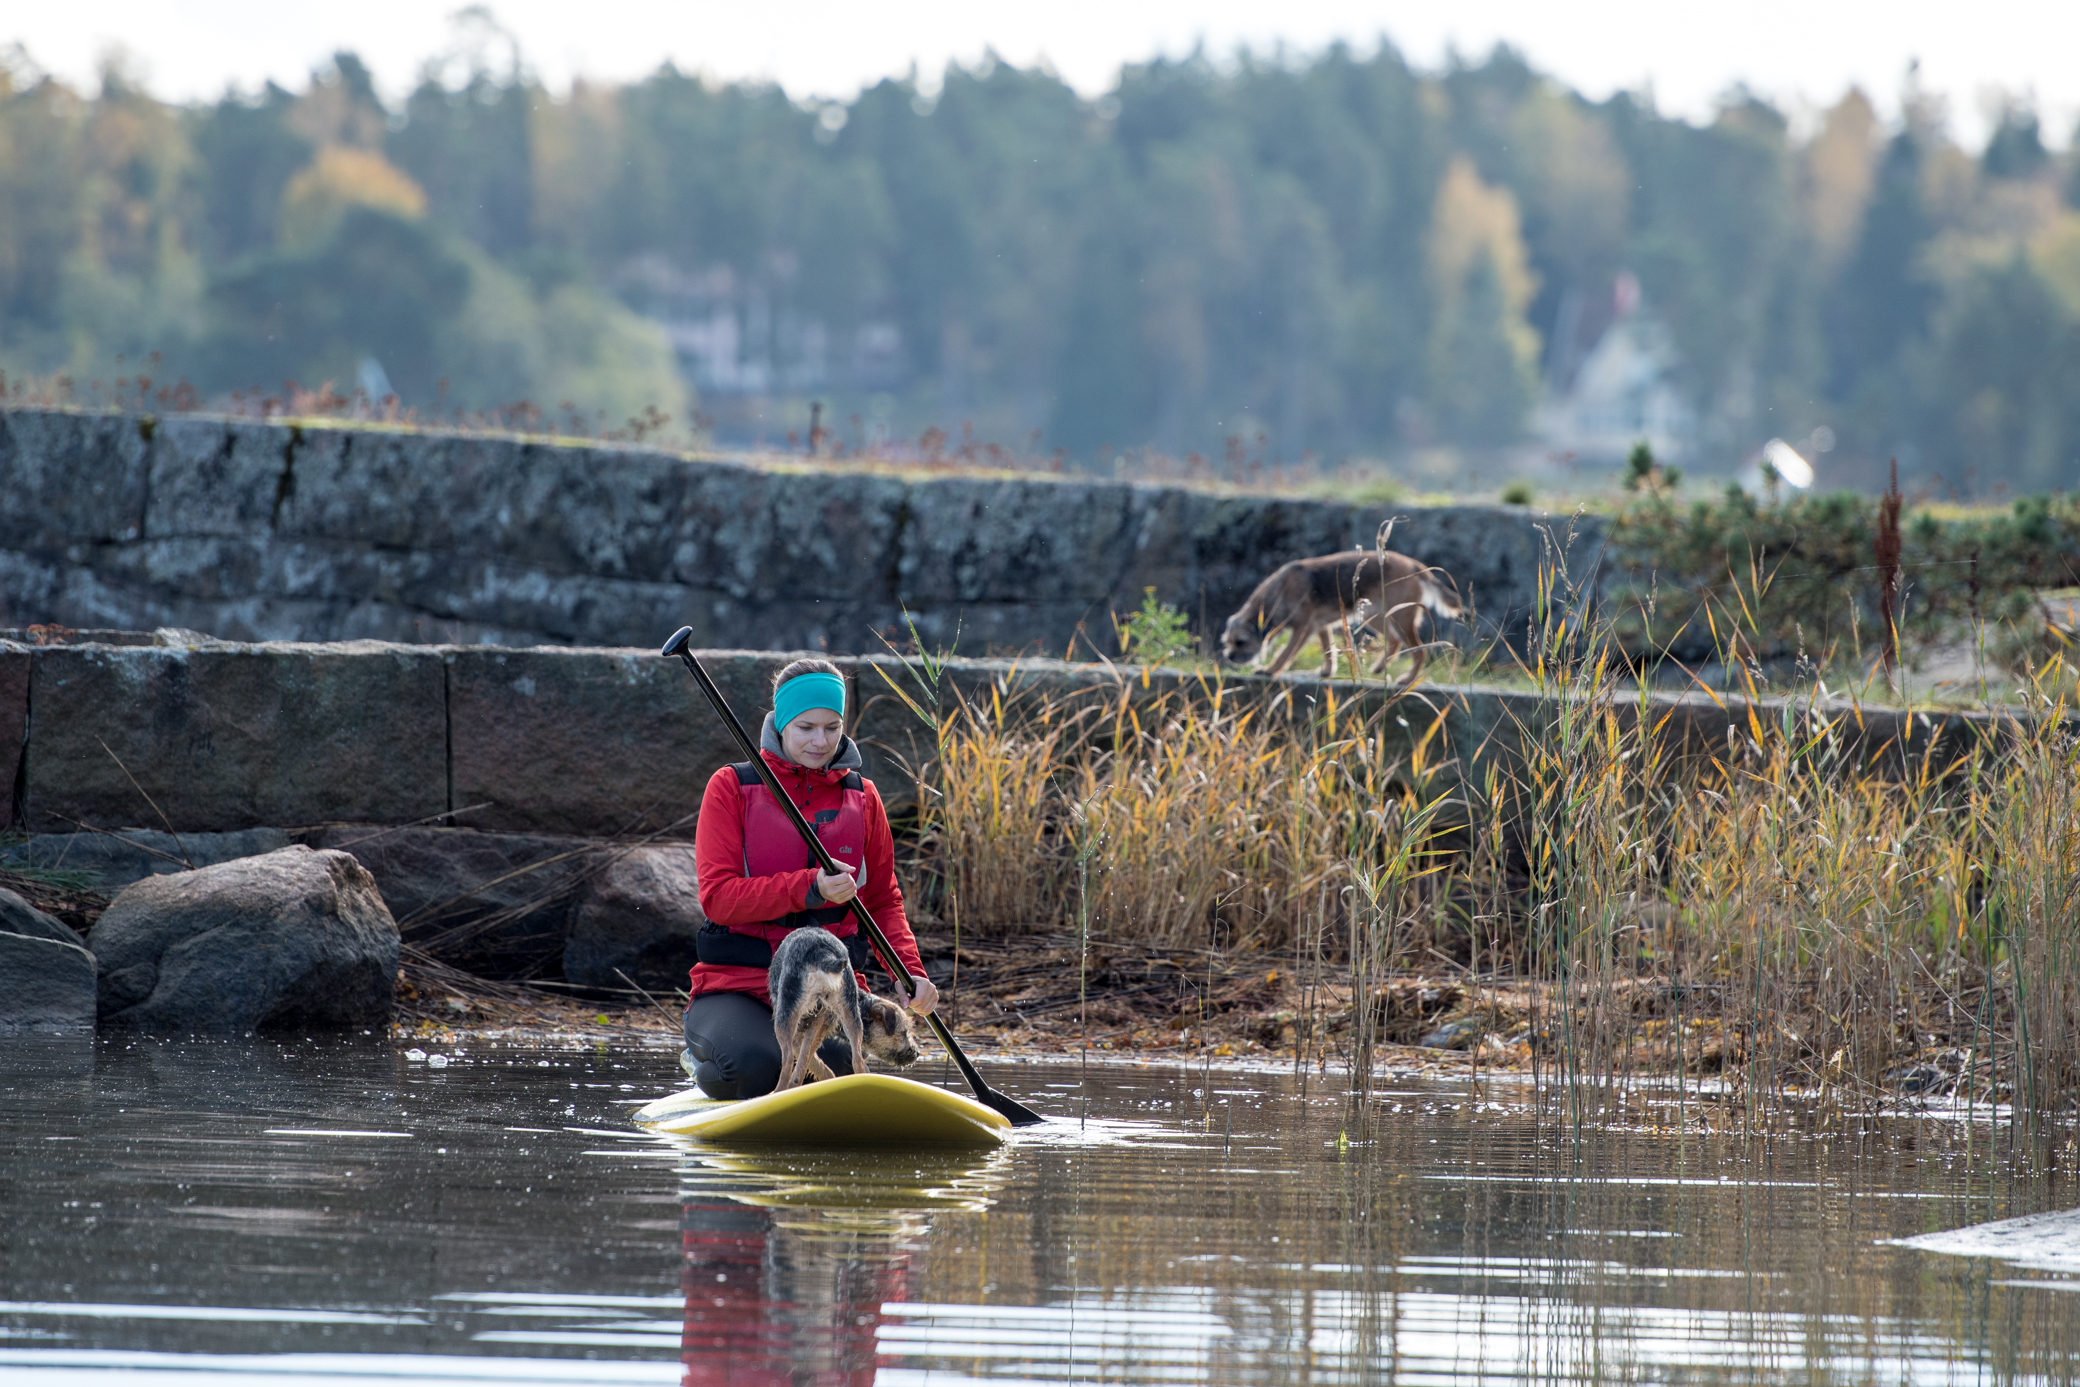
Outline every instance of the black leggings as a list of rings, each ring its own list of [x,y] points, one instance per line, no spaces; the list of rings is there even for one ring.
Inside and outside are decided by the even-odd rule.
[[[687,1045],[697,1063],[695,1080],[710,1097],[725,1099],[756,1097],[773,1091],[780,1075],[781,1056],[770,1007],[745,992],[717,992],[695,997],[685,1012],[683,1024]],[[836,1076],[852,1073],[849,1043],[841,1032],[823,1042],[817,1054]]]

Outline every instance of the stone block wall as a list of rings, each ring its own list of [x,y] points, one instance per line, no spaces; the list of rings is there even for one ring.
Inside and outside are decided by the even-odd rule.
[[[177,830],[224,830],[365,818],[397,823],[442,814],[450,808],[445,748],[444,659],[439,649],[357,642],[340,645],[212,645],[201,649],[90,645],[34,649],[29,694],[30,734],[24,747],[21,792],[28,828],[48,832],[69,821],[156,827],[162,811]]]
[[[167,630],[147,644],[95,643],[36,647],[0,640],[0,758],[17,764],[6,806],[9,828],[39,834],[70,833],[83,826],[216,834],[261,828],[308,832],[335,824],[454,824],[509,833],[602,838],[687,838],[708,775],[741,754],[682,667],[646,649],[431,647],[372,642],[237,644]],[[1315,717],[1333,698],[1342,715],[1374,717],[1405,749],[1438,725],[1428,755],[1475,785],[1491,757],[1508,760],[1553,717],[1554,705],[1525,692],[1430,685],[1404,697],[1380,684],[1253,676],[1216,684],[1188,673],[1035,660],[957,660],[945,665],[939,697],[984,705],[993,697],[1072,699],[1222,698],[1262,703],[1268,716]],[[855,729],[873,777],[896,812],[915,802],[911,771],[929,760],[932,731],[890,689],[921,690],[915,672],[887,656],[836,658],[855,688]],[[1872,708],[1837,710],[1836,731],[1850,760],[1883,754],[1948,763],[1994,728],[1986,715],[1911,713]],[[1748,724],[1749,705],[1737,699],[1661,693],[1644,707],[1685,754],[1719,751]],[[710,650],[701,656],[741,718],[756,732],[785,653]],[[1629,720],[1641,706],[1627,699],[1614,710]],[[1754,712],[1768,720],[1783,710],[1765,701]]]
[[[1115,653],[1111,614],[1137,608],[1147,587],[1185,611],[1203,637],[1281,562],[1370,544],[1392,519],[1392,547],[1448,571],[1478,615],[1463,637],[1521,632],[1545,549],[1556,535],[1576,576],[1593,581],[1601,568],[1601,524],[1496,507],[1395,508],[1316,499],[1238,495],[1072,477],[910,476],[822,467],[762,467],[619,446],[587,446],[338,423],[270,423],[201,416],[157,418],[73,410],[0,409],[0,627],[56,622],[70,627],[185,628],[232,640],[382,640],[419,644],[653,646],[684,624],[703,646],[875,653],[911,612],[929,642],[966,653]]]

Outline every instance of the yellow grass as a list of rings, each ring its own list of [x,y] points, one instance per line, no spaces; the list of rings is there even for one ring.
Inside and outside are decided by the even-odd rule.
[[[1788,713],[1771,723],[1755,718],[1709,756],[1678,757],[1636,686],[1619,679],[1607,639],[1556,623],[1525,669],[1546,697],[1515,758],[1487,763],[1470,793],[1440,774],[1441,741],[1426,737],[1413,757],[1391,754],[1379,712],[1370,725],[1342,707],[1242,702],[1212,674],[1188,696],[1135,699],[1125,687],[1080,697],[955,707],[944,712],[927,784],[922,860],[927,904],[956,909],[964,930],[995,935],[1089,932],[1114,944],[1287,949],[1303,965],[1337,970],[1364,997],[1396,969],[1449,967],[1485,980],[1541,983],[1550,1011],[1533,1022],[1532,1048],[1575,1090],[1644,1070],[1728,1070],[1745,1102],[1759,1108],[1790,1083],[1848,1093],[1882,1086],[1898,1067],[1942,1051],[1974,1101],[2011,1096],[2036,1112],[2071,1108],[2080,1097],[2080,761],[2055,693],[2015,712],[2000,736],[1957,765],[1857,763],[1824,718]],[[1369,1057],[1373,1013],[1357,1009],[1348,1053]],[[1708,1031],[1728,1038],[1712,1057],[1684,1039]],[[2072,688],[2069,672],[2051,670],[2043,689]]]

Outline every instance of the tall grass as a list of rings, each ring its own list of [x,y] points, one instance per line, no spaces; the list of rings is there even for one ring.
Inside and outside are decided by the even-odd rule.
[[[1416,792],[1435,778],[1423,759],[1391,756],[1389,738],[1329,706],[1318,716],[1297,719],[1287,705],[1257,705],[1210,678],[1191,693],[1136,700],[1126,690],[1021,703],[996,692],[986,705],[962,704],[943,716],[924,817],[931,861],[944,891],[958,896],[967,928],[997,933],[1064,930],[1084,904],[1076,883],[1089,879],[1091,915],[1111,940],[1150,945],[1286,950],[1328,916],[1341,928],[1362,908],[1385,932],[1406,932],[1400,888],[1437,809]]]
[[[1849,732],[1862,711],[1815,699],[1765,704],[1750,674],[1721,748],[1679,748],[1667,712],[1617,678],[1611,627],[1587,625],[1555,569],[1529,667],[1542,699],[1502,785],[1509,823],[1529,849],[1525,939],[1530,974],[1554,985],[1556,1053],[1570,1103],[1645,1059],[1681,1067],[1684,1036],[1709,1032],[1751,1116],[1792,1083],[1807,1087],[1951,1086],[1950,1074],[1909,1064],[1937,1053],[1965,1095],[2003,1091],[2037,1113],[2080,1105],[2074,1018],[2080,975],[2080,756],[2065,718],[2070,674],[2057,664],[2042,671],[2027,714],[2014,712],[1956,761],[1944,764],[1895,744],[1871,750]],[[1729,668],[1757,634],[1751,610],[1713,613]]]
[[[1154,694],[1130,680],[1090,694],[1020,700],[1005,693],[940,709],[924,813],[925,895],[957,896],[964,929],[1000,935],[1089,931],[1114,947],[1216,947],[1286,953],[1314,991],[1333,984],[1350,1000],[1339,1044],[1368,1074],[1387,982],[1396,970],[1447,968],[1532,998],[1528,1041],[1582,1121],[1625,1076],[1651,1071],[1722,1075],[1747,1113],[1760,1114],[1791,1086],[1851,1095],[1902,1084],[1902,1069],[1938,1061],[1938,1083],[1983,1102],[1998,1094],[2038,1113],[2080,1105],[2080,752],[2064,721],[2069,672],[2051,670],[2040,698],[1952,764],[1868,747],[1850,733],[1857,709],[1734,698],[1726,744],[1697,748],[1626,672],[1608,629],[1589,624],[1555,572],[1525,671],[1540,695],[1534,715],[1496,747],[1446,747],[1441,717],[1418,696],[1310,703],[1209,677],[1180,693]]]
[[[1983,925],[1989,954],[1998,953],[1992,985],[2005,995],[2015,1026],[2019,1096],[2032,1114],[2070,1106],[2080,1094],[2080,747],[2071,736],[2053,737],[2041,722],[2016,734],[2023,753],[2012,758],[1989,793],[1974,792],[1975,819],[1984,825],[1993,863]],[[2042,712],[2062,712],[2058,700],[2046,698]]]

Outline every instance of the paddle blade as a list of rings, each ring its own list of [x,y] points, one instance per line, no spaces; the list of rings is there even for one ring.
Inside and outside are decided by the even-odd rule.
[[[1022,1104],[992,1089],[985,1088],[977,1097],[977,1101],[999,1113],[1009,1120],[1015,1128],[1041,1124],[1045,1119]]]
[[[937,1013],[931,1012],[924,1015],[924,1019],[967,1082],[976,1100],[1003,1115],[1015,1126],[1030,1126],[1044,1121],[1042,1117],[1020,1103],[997,1092],[986,1083]]]

